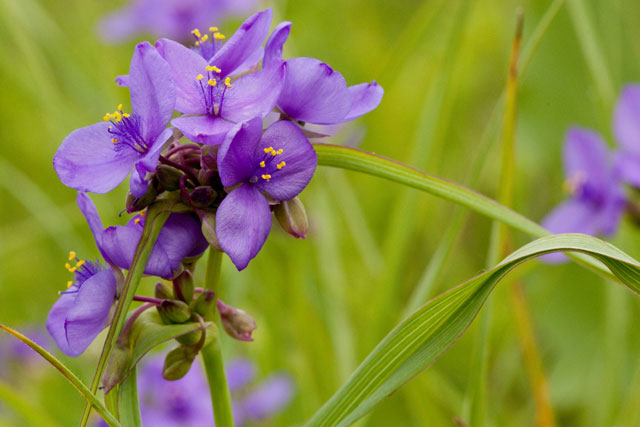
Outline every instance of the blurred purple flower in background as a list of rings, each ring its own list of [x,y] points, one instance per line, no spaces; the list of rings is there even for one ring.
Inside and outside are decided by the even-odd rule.
[[[149,33],[157,37],[167,37],[179,40],[184,40],[192,29],[200,27],[207,27],[223,21],[229,16],[243,14],[249,12],[255,8],[255,0],[132,0],[129,4],[103,18],[99,23],[99,33],[103,41],[117,43],[144,33]]]
[[[26,344],[19,340],[7,334],[0,334],[0,378],[7,379],[14,373],[19,371],[29,370],[31,366],[44,362],[44,359]],[[52,346],[51,339],[44,329],[40,327],[30,326],[18,328],[24,336],[30,339],[40,346],[50,351]]]
[[[559,205],[543,220],[542,225],[552,233],[580,233],[592,235],[611,235],[617,230],[626,204],[623,185],[614,167],[613,155],[607,148],[601,136],[596,132],[578,127],[572,127],[566,134],[563,153],[566,189],[572,197]],[[561,262],[567,259],[563,254],[550,254],[542,258],[548,262]]]
[[[617,103],[614,115],[614,133],[617,140],[620,145],[619,153],[616,157],[616,164],[622,179],[629,184],[640,189],[640,85],[627,85],[624,89]]]
[[[213,425],[213,414],[210,402],[210,392],[201,366],[196,362],[187,375],[178,381],[168,381],[162,378],[163,357],[153,356],[143,362],[138,374],[138,387],[143,425],[158,427],[197,427]],[[235,426],[241,426],[249,422],[257,422],[263,420],[282,409],[289,403],[293,395],[293,385],[289,376],[280,374],[274,375],[259,383],[252,388],[248,387],[255,375],[255,366],[247,359],[237,359],[227,364],[226,369],[228,383],[232,396]]]

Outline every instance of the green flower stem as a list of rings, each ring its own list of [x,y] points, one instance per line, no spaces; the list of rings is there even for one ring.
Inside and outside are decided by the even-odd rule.
[[[224,369],[224,364],[221,349],[221,340],[219,334],[218,338],[203,348],[201,353],[210,389],[215,421],[215,425],[221,427],[233,427],[233,418],[230,394]],[[213,248],[210,248],[206,274],[205,289],[211,289],[215,294],[216,301],[219,294],[220,288],[220,277],[222,257],[223,253]],[[213,304],[213,309],[204,320],[210,321],[215,320],[220,329],[221,325],[220,318],[216,308],[216,304]]]
[[[152,204],[148,209],[144,229],[134,255],[131,267],[127,274],[123,288],[117,304],[113,320],[109,329],[91,386],[91,392],[95,394],[98,389],[111,352],[115,345],[125,321],[126,316],[140,281],[154,245],[161,230],[170,213],[170,207],[165,203]],[[86,403],[80,425],[84,427],[88,421],[92,406]]]

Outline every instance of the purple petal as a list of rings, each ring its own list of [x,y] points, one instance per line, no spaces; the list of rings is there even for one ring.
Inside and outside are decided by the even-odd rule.
[[[352,102],[350,110],[344,119],[344,121],[349,121],[359,117],[375,109],[381,102],[384,92],[383,88],[374,81],[371,84],[365,83],[348,87]]]
[[[264,48],[259,47],[235,70],[235,74],[239,75],[244,73],[255,72],[259,68],[259,64],[262,59],[264,55]]]
[[[640,156],[640,85],[629,85],[624,88],[616,106],[614,116],[614,133],[618,142],[627,151],[633,153],[637,156]]]
[[[205,114],[207,110],[204,105],[202,98],[200,86],[197,83],[196,77],[200,74],[206,75],[206,70],[207,62],[198,54],[178,43],[167,39],[161,39],[156,42],[156,48],[159,53],[167,62],[170,68],[176,92],[176,98],[175,109],[185,114]]]
[[[333,70],[330,66],[314,58],[307,58],[301,57],[288,60],[284,87],[278,100],[278,106],[288,115],[297,120],[318,124],[331,124],[343,121],[351,106],[351,96],[342,75],[338,72]]]
[[[600,135],[596,132],[575,126],[569,129],[565,138],[563,154],[565,175],[569,180],[577,179],[595,189],[599,193],[607,192],[606,183],[610,176],[609,154],[605,143]]]
[[[116,280],[111,270],[104,270],[97,273],[82,283],[69,288],[74,293],[63,293],[50,312],[47,321],[47,328],[62,352],[70,356],[78,356],[86,349],[105,326],[110,310],[115,298]]]
[[[184,134],[186,138],[194,142],[212,145],[217,145],[223,142],[228,132],[233,128],[234,124],[222,118],[206,115],[200,116],[184,116],[173,119],[171,123]]]
[[[615,155],[616,168],[622,180],[635,187],[640,188],[640,154],[636,154],[635,152],[627,152],[623,151]]]
[[[276,199],[281,200],[288,200],[296,196],[307,186],[315,171],[317,164],[317,154],[299,127],[288,121],[278,121],[269,127],[264,133],[258,147],[258,153],[262,153],[264,148],[272,147],[276,150],[282,149],[282,153],[274,158],[269,166],[285,161],[286,165],[280,169],[272,167],[264,173],[272,175],[269,181],[259,180],[257,186]]]
[[[137,45],[130,65],[129,84],[131,96],[132,112],[141,117],[142,135],[145,141],[153,140],[165,129],[173,113],[176,100],[176,92],[171,75],[172,71],[167,63],[153,46],[146,41]]]
[[[248,419],[255,421],[261,420],[282,409],[290,402],[293,395],[293,385],[292,381],[288,376],[278,375],[269,378],[260,384],[261,385],[248,394],[243,401],[243,409]]]
[[[222,70],[221,76],[227,76],[231,74],[251,56],[257,48],[258,50],[268,34],[270,24],[272,17],[272,9],[267,9],[253,15],[243,22],[243,23],[234,34],[222,47],[209,62]]]
[[[255,375],[255,366],[248,359],[244,359],[235,359],[226,365],[225,370],[229,388],[232,392],[237,391],[246,386],[252,381]]]
[[[229,193],[223,200],[216,213],[216,233],[221,247],[239,270],[243,270],[248,264],[251,259],[255,257],[265,242],[271,228],[271,214],[267,199],[252,185],[244,184]]]
[[[223,185],[229,187],[241,182],[247,182],[253,174],[256,166],[254,159],[262,131],[262,121],[258,118],[236,125],[233,130],[228,133],[227,137],[220,147],[217,158],[218,168],[219,174]]]
[[[137,158],[137,154],[131,150],[116,151],[108,130],[110,124],[105,122],[78,129],[72,132],[64,140],[55,155],[53,161],[54,168],[63,184],[83,192],[105,193],[110,191],[120,184],[130,172]]]
[[[77,204],[80,210],[85,217],[86,220],[94,237],[97,246],[105,260],[109,261],[109,260],[102,248],[104,228],[100,216],[94,203],[90,197],[85,193],[79,192],[77,196]]]
[[[550,232],[554,234],[567,233],[579,233],[591,235],[597,234],[598,230],[598,211],[592,206],[577,199],[570,199],[557,206],[552,212],[548,214],[542,222],[542,226]]]
[[[249,74],[235,81],[230,89],[226,90],[220,111],[220,116],[230,121],[237,122],[248,120],[255,117],[263,117],[273,110],[283,87],[285,72],[285,63],[266,68],[255,73]]]
[[[292,24],[291,22],[285,21],[279,24],[272,32],[265,46],[265,49],[263,61],[263,67],[267,67],[275,61],[278,61],[282,59],[283,46],[289,36]]]

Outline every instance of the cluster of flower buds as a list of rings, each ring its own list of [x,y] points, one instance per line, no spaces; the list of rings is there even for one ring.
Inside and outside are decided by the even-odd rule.
[[[246,312],[222,303],[212,292],[195,289],[190,269],[208,247],[226,253],[239,271],[245,268],[264,245],[271,228],[272,212],[284,230],[298,239],[307,237],[308,221],[303,204],[297,197],[311,180],[317,165],[317,156],[309,139],[325,136],[307,129],[306,124],[333,125],[355,119],[379,106],[384,92],[376,82],[348,86],[342,75],[316,58],[282,58],[282,50],[292,28],[289,22],[280,23],[268,36],[273,12],[268,8],[249,17],[229,39],[215,27],[192,31],[193,45],[188,47],[169,39],[140,43],[135,48],[128,75],[119,76],[115,82],[130,89],[130,110],[121,104],[96,124],[75,130],[67,136],[54,157],[54,167],[62,183],[79,191],[78,204],[87,221],[106,265],[81,261],[68,268],[76,275],[51,312],[46,326],[63,352],[73,356],[81,354],[111,319],[114,303],[122,292],[124,270],[130,270],[137,245],[142,235],[149,206],[171,199],[173,207],[152,249],[143,273],[172,281],[173,288],[158,284],[154,297],[136,296],[137,300],[147,303],[131,314],[119,339],[121,357],[111,360],[117,365],[108,371],[107,386],[118,382],[131,345],[128,334],[143,311],[155,306],[162,325],[194,324],[197,330],[177,338],[180,345],[166,356],[164,374],[167,379],[184,376],[201,347],[218,334],[214,324],[206,322],[215,302],[225,330],[234,338],[249,342],[256,323]],[[133,215],[127,225],[104,228],[95,206],[86,193],[107,193],[129,177],[129,190],[125,210]]]

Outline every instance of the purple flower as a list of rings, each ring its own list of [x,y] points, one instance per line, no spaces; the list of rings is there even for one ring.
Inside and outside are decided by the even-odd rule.
[[[609,235],[616,231],[625,208],[624,188],[613,166],[612,157],[599,133],[578,127],[572,127],[566,135],[563,155],[567,189],[572,197],[558,206],[543,220],[542,225],[552,233],[580,233],[592,235],[604,234]],[[544,256],[548,262],[557,262],[566,259],[561,253]]]
[[[299,121],[317,124],[334,124],[352,120],[365,114],[376,108],[382,100],[384,90],[376,82],[360,84],[348,87],[343,76],[328,65],[315,58],[299,57],[286,60],[286,72],[285,83],[277,102],[277,107],[289,117]],[[274,29],[265,47],[265,53],[262,66],[267,67],[282,62],[282,47],[288,37],[291,26],[291,22],[283,22]]]
[[[629,85],[624,88],[617,104],[614,115],[614,133],[620,145],[620,149],[616,159],[616,164],[623,180],[631,185],[640,189],[640,85]]]
[[[213,414],[211,406],[209,389],[202,368],[198,363],[194,363],[190,371],[182,379],[175,381],[168,381],[162,378],[163,358],[156,356],[145,361],[139,371],[138,382],[143,425],[170,427],[176,426],[197,427],[213,424]],[[235,426],[241,426],[248,422],[260,421],[280,410],[292,399],[293,387],[290,377],[283,375],[274,375],[248,392],[245,390],[255,375],[255,366],[246,359],[236,359],[226,366],[227,379],[232,395]]]
[[[234,35],[218,50],[211,46],[208,51],[212,56],[209,61],[199,53],[189,49],[178,43],[167,39],[161,39],[155,44],[158,51],[170,66],[177,93],[175,109],[186,115],[174,119],[171,123],[189,139],[195,142],[214,145],[221,143],[229,130],[237,123],[257,117],[265,117],[274,107],[283,85],[285,69],[285,64],[278,63],[254,73],[248,74],[232,82],[230,75],[237,71],[253,58],[267,34],[272,13],[270,8],[254,15],[245,21]],[[200,42],[201,51],[207,45],[215,46],[210,42]]]
[[[189,213],[173,213],[169,217],[161,231],[143,273],[170,279],[180,268],[181,263],[184,258],[197,256],[203,253],[209,245],[201,233],[201,227],[197,217]],[[136,215],[124,226],[112,226],[105,229],[95,206],[89,196],[84,193],[79,193],[77,199],[78,206],[84,215],[91,229],[98,247],[105,260],[121,268],[128,269],[131,264],[136,248],[141,236],[145,220],[144,214]]]
[[[141,33],[150,33],[158,37],[167,37],[179,40],[185,38],[189,31],[195,28],[207,26],[214,22],[220,22],[228,16],[246,12],[254,8],[256,0],[133,0],[126,6],[106,16],[99,24],[99,31],[104,41],[118,42],[134,37]]]
[[[317,156],[312,146],[299,128],[289,121],[279,121],[273,124],[263,133],[261,119],[254,119],[238,125],[230,132],[218,152],[217,164],[222,184],[226,187],[234,187],[222,201],[216,214],[216,233],[221,247],[229,256],[239,270],[244,269],[252,258],[256,256],[266,240],[270,230],[271,222],[270,203],[266,196],[277,201],[283,201],[291,199],[298,195],[310,181],[317,164]]]
[[[78,261],[75,267],[67,267],[76,274],[74,279],[68,283],[68,289],[60,294],[60,297],[49,313],[46,324],[47,329],[62,352],[69,356],[78,356],[86,349],[107,324],[111,308],[115,300],[117,283],[116,278],[112,270],[99,264],[88,261]]]
[[[67,136],[54,157],[54,167],[62,182],[66,185],[81,191],[104,193],[110,191],[122,182],[135,166],[135,171],[131,180],[131,190],[135,197],[141,197],[147,190],[146,174],[155,169],[163,145],[174,132],[166,127],[173,113],[175,102],[175,91],[169,66],[148,42],[137,44],[131,63],[129,83],[133,113],[124,113],[121,106],[112,114],[104,115],[105,122],[78,129]]]

